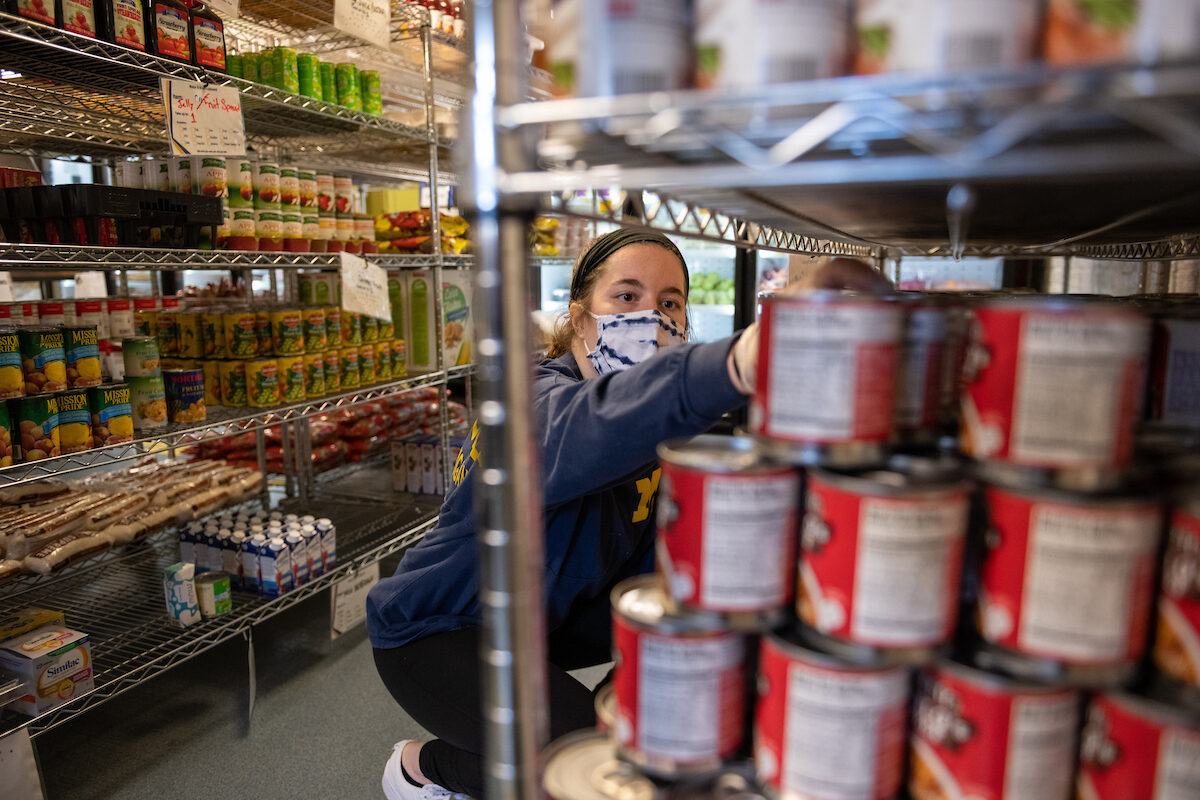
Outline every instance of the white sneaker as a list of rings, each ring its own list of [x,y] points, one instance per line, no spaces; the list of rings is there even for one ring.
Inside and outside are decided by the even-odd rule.
[[[411,740],[402,740],[394,745],[393,752],[387,761],[382,779],[383,792],[388,800],[471,800],[466,795],[454,793],[436,784],[429,784],[420,787],[412,785],[405,777],[401,765],[401,755],[404,748]]]

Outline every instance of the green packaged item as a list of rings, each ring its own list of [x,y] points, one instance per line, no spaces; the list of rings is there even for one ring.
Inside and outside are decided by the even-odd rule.
[[[236,54],[227,54],[226,67],[229,75],[235,77],[242,78],[244,73],[243,56]]]
[[[258,52],[258,66],[259,82],[267,85],[279,87],[282,66],[277,57],[274,48]],[[244,72],[247,67],[244,62]]]
[[[335,65],[330,62],[320,61],[319,65],[321,89],[322,89],[321,99],[326,102],[333,103],[337,102],[336,92],[335,69]]]
[[[352,63],[344,62],[336,65],[335,74],[335,82],[338,104],[355,111],[362,111],[361,96],[357,66]]]
[[[319,61],[317,57],[310,53],[302,53],[297,56],[299,91],[301,95],[317,99],[323,98]]]
[[[244,80],[255,82],[260,82],[260,72],[261,54],[256,52],[243,54],[241,57],[242,61],[242,76]]]
[[[380,75],[377,71],[369,70],[360,73],[360,85],[361,107],[365,113],[376,116],[382,116],[382,100]]]
[[[300,88],[298,66],[298,57],[295,48],[278,46],[273,51],[273,57],[277,72],[277,87],[292,93],[298,93]]]

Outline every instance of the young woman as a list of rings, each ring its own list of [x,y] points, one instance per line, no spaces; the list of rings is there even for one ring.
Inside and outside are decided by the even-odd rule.
[[[659,232],[622,229],[595,239],[580,256],[572,273],[569,314],[535,373],[534,406],[542,456],[545,509],[545,573],[550,733],[553,738],[594,725],[593,694],[566,671],[611,661],[610,590],[623,579],[654,570],[654,503],[658,482],[655,448],[663,440],[705,432],[725,413],[743,406],[752,392],[758,342],[756,324],[737,336],[707,344],[687,344],[688,269],[676,245]],[[416,722],[439,738],[429,742],[397,742],[385,769],[383,787],[388,798],[433,798],[456,792],[482,798],[483,710],[479,658],[480,614],[471,468],[478,457],[474,433],[454,468],[454,486],[446,498],[437,527],[404,555],[394,576],[377,584],[368,597],[368,626],[378,670],[391,694]],[[838,259],[812,276],[809,286],[879,290],[891,287],[878,273],[857,261]]]

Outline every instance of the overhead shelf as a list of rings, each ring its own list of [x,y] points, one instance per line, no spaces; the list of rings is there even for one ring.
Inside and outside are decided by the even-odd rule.
[[[734,92],[696,91],[523,103],[499,111],[500,126],[536,126],[546,132],[539,151],[544,170],[510,173],[500,179],[504,193],[538,193],[612,187],[655,189],[694,209],[717,209],[733,219],[749,219],[793,234],[913,254],[1148,254],[1162,258],[1195,257],[1196,236],[1200,225],[1200,64],[972,73],[939,78],[895,76],[850,77]]]
[[[0,588],[0,600],[9,611],[36,606],[64,611],[68,626],[90,634],[96,689],[31,720],[9,712],[0,717],[0,737],[25,727],[34,737],[224,642],[243,636],[258,624],[330,587],[333,583],[416,542],[435,524],[441,497],[391,493],[389,469],[354,464],[319,478],[317,494],[300,512],[330,518],[337,527],[338,565],[334,571],[276,599],[234,590],[232,612],[180,629],[167,619],[161,586],[164,569],[180,557],[174,529],[32,583]],[[386,483],[388,492],[364,493],[363,488]],[[298,510],[285,501],[279,506],[287,511]]]
[[[56,268],[86,268],[92,270],[165,270],[298,269],[334,269],[340,266],[339,254],[333,253],[299,253],[216,250],[152,249],[125,247],[93,247],[66,245],[13,244],[0,242],[0,266],[7,270],[42,270]],[[371,254],[364,257],[368,262],[385,269],[398,268],[433,269],[437,259],[431,255]],[[471,263],[471,257],[443,255],[441,261],[444,268],[466,267]]]

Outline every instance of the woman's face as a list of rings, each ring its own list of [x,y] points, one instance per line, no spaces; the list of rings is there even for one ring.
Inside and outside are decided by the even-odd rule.
[[[602,267],[591,295],[591,311],[598,316],[611,314],[647,311],[657,309],[677,323],[681,330],[686,329],[686,282],[682,265],[677,257],[665,248],[654,244],[640,243],[624,247],[608,258]],[[572,318],[576,333],[589,348],[595,344],[597,337],[597,322],[580,306],[574,303]]]

